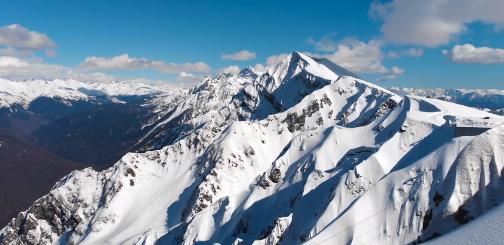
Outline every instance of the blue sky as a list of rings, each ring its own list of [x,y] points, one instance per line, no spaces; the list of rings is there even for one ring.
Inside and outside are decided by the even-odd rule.
[[[339,1],[250,0],[190,1],[121,1],[115,0],[59,1],[18,0],[13,1],[0,1],[0,60],[0,76],[13,79],[40,78],[72,78],[93,81],[125,80],[183,82],[192,83],[205,75],[214,75],[220,71],[235,72],[247,66],[263,69],[273,65],[293,50],[327,58],[373,82],[385,87],[394,86],[432,88],[504,88],[504,0],[449,0]]]

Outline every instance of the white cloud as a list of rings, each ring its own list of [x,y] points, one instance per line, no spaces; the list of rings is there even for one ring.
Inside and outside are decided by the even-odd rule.
[[[20,58],[21,61],[32,62],[42,62],[44,59],[41,57],[33,56],[29,58]]]
[[[257,57],[255,52],[251,52],[247,50],[242,50],[242,51],[232,54],[225,54],[221,56],[222,59],[239,60],[249,60]]]
[[[374,81],[378,82],[382,82],[384,81],[397,79],[397,76],[395,75],[390,74],[388,75],[387,75],[380,77]]]
[[[472,63],[487,64],[504,63],[504,49],[500,49],[485,47],[480,47],[478,48],[470,44],[465,44],[463,45],[457,45],[453,47],[451,51],[445,50],[442,51],[443,54],[450,59],[451,62],[458,63]]]
[[[166,73],[179,73],[184,71],[189,72],[207,72],[211,70],[209,66],[203,62],[191,63],[179,64],[167,63],[159,61],[155,61],[149,60],[145,58],[131,58],[128,54],[124,54],[112,58],[94,57],[96,56],[87,57],[85,61],[79,64],[78,66],[92,69],[115,70],[126,70],[147,69],[151,69]]]
[[[139,78],[120,77],[102,73],[92,73],[86,72],[80,69],[58,65],[43,63],[41,57],[33,57],[29,59],[23,59],[15,57],[4,56],[0,56],[0,77],[10,79],[21,80],[33,78],[52,80],[53,79],[76,79],[89,82],[108,82],[120,80],[121,81],[130,81],[148,83],[159,83],[162,81],[156,80],[156,81]]]
[[[332,52],[337,50],[338,48],[338,43],[332,40],[331,37],[332,37],[336,34],[335,33],[331,33],[323,37],[318,41],[316,41],[312,38],[310,36],[307,40],[308,43],[312,44],[315,48],[317,50],[327,52]]]
[[[104,83],[119,80],[116,76],[111,75],[97,72],[98,73],[77,73],[69,72],[69,76],[64,78],[73,78],[77,80],[84,81],[88,81]]]
[[[277,65],[279,63],[289,55],[290,54],[285,53],[281,53],[283,54],[269,56],[266,60],[266,65],[261,64],[259,63],[252,67],[255,70],[261,72],[263,72],[269,69],[273,66]]]
[[[17,50],[11,47],[7,47],[7,48],[0,49],[0,55],[13,56],[29,56],[33,54],[34,53],[33,50]]]
[[[44,54],[46,55],[44,56],[51,57],[57,57],[58,55],[56,51],[52,49],[46,49]]]
[[[48,56],[54,57],[57,56],[54,50],[57,46],[55,42],[53,41],[45,34],[32,31],[20,25],[14,24],[6,26],[0,27],[0,46],[6,46],[6,48],[0,48],[0,55],[15,56],[28,56],[33,55],[35,51],[46,49],[45,53],[47,57]]]
[[[259,63],[255,65],[256,66],[251,67],[257,71],[263,72],[269,69],[270,67],[271,66],[266,66],[266,67],[263,65]]]
[[[417,57],[423,56],[424,52],[424,50],[420,48],[410,48],[410,49],[399,51],[391,51],[386,54],[387,57],[393,58],[397,58],[402,56],[406,56]]]
[[[367,43],[348,38],[337,43],[335,47],[335,51],[321,54],[315,54],[307,52],[302,52],[307,55],[313,57],[325,58],[355,73],[376,73],[396,76],[397,75],[404,73],[404,69],[393,67],[390,69],[386,67],[382,64],[382,60],[387,56],[381,51],[382,42],[376,40],[372,40]],[[282,53],[284,54],[275,55],[268,57],[266,61],[266,66],[262,64],[256,64],[253,68],[259,71],[264,71],[276,65],[290,54]],[[417,56],[424,53],[422,49],[413,49],[401,51],[401,55]],[[323,49],[327,50],[334,49],[327,46]],[[324,40],[325,43],[330,43],[329,40]],[[318,44],[313,43],[317,48]]]
[[[424,0],[420,1],[402,0],[396,0],[384,4],[375,2],[371,5],[370,12],[371,16],[384,21],[381,30],[384,40],[395,43],[404,44],[410,44],[430,46],[436,46],[448,43],[467,30],[467,24],[479,21],[485,23],[494,25],[496,31],[504,26],[504,1],[500,0]]]
[[[381,82],[389,80],[397,79],[397,75],[402,74],[406,71],[405,70],[398,67],[394,66],[387,74],[375,80],[375,81],[380,82]]]
[[[381,62],[385,56],[381,49],[381,42],[376,40],[372,40],[367,43],[353,39],[345,39],[339,43],[336,51],[332,53],[320,54],[316,54],[306,53],[310,56],[326,58],[339,65],[355,73],[388,73],[389,69],[384,66]]]
[[[397,58],[401,56],[401,54],[398,54],[400,53],[393,51],[389,51],[391,52],[388,52],[386,56],[389,57],[393,58]]]
[[[31,62],[14,57],[2,56],[4,57],[0,57],[0,77],[8,78],[21,79],[27,79],[35,77],[35,78],[52,79],[60,78],[61,79],[66,78],[71,74],[67,73],[72,70],[62,66],[56,65],[46,64],[35,62]]]
[[[402,74],[406,71],[403,69],[399,68],[395,66],[393,67],[392,68],[390,72],[392,74],[399,75],[397,74]]]
[[[181,81],[189,83],[196,83],[202,80],[205,77],[202,75],[195,75],[191,73],[184,72],[180,72],[179,75],[176,80],[179,81]]]
[[[408,56],[417,57],[423,56],[424,52],[424,50],[420,48],[417,49],[413,48],[408,49],[410,50],[403,51],[403,54]]]
[[[13,47],[38,50],[46,48],[54,48],[57,46],[55,42],[48,38],[46,34],[35,32],[28,29],[20,25],[12,24],[4,27],[0,27],[0,45],[8,46]]]
[[[219,73],[228,73],[237,74],[242,70],[237,66],[231,65],[231,66],[223,68],[219,70]]]
[[[285,53],[282,53],[282,54],[270,56],[267,58],[266,63],[267,66],[274,66],[281,62],[282,60],[286,58],[289,54]]]

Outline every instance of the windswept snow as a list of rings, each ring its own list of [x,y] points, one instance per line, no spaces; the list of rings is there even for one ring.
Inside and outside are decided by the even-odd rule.
[[[471,245],[475,244],[496,245],[502,244],[504,240],[504,204],[499,204],[498,206],[477,218],[473,221],[462,227],[439,238],[424,244],[429,245]]]
[[[452,217],[462,204],[490,184],[494,188],[483,195],[497,198],[491,203],[483,203],[483,198],[475,198],[474,205],[463,208],[474,218],[501,201],[496,194],[502,186],[498,177],[503,167],[499,160],[501,130],[504,118],[496,115],[486,119],[486,112],[443,101],[413,96],[400,97],[392,92],[365,81],[338,66],[294,52],[276,66],[263,73],[247,68],[237,75],[221,74],[214,78],[206,78],[194,87],[180,92],[158,105],[163,117],[149,134],[157,136],[144,144],[145,153],[129,153],[113,166],[101,173],[91,170],[75,171],[57,183],[49,194],[36,201],[30,209],[22,213],[0,232],[0,244],[14,244],[18,241],[35,244],[265,244],[405,244],[431,239],[436,232],[444,234],[460,226],[456,221],[443,218],[445,214]],[[497,126],[484,135],[456,137],[457,121]],[[459,188],[464,195],[458,196],[452,193]],[[471,180],[472,171],[476,171],[478,177]],[[478,165],[470,165],[477,159]]]

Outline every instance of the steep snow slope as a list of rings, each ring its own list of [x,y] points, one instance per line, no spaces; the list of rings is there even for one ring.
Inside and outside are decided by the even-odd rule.
[[[66,100],[88,100],[96,96],[105,97],[109,97],[133,95],[150,95],[168,92],[175,90],[175,86],[153,86],[145,84],[132,82],[91,83],[87,83],[74,80],[55,80],[51,81],[39,80],[15,81],[0,79],[0,107],[9,107],[15,104],[21,105],[26,108],[31,102],[40,97],[59,98]]]
[[[491,210],[464,226],[448,234],[425,244],[431,245],[468,245],[477,244],[500,245],[504,239],[504,204],[499,204],[497,207]]]
[[[427,226],[431,230],[437,231],[441,234],[457,227],[455,224],[440,226],[429,222],[432,215],[432,207],[438,205],[443,196],[451,194],[442,184],[452,182],[457,176],[449,172],[460,153],[474,137],[460,137],[454,138],[454,131],[453,116],[457,116],[463,121],[463,115],[482,117],[484,113],[457,105],[444,102],[416,97],[406,97],[402,104],[407,111],[405,119],[402,123],[404,132],[397,135],[381,146],[378,152],[385,153],[382,157],[375,153],[373,157],[383,161],[393,163],[391,170],[384,175],[376,175],[377,171],[368,171],[362,170],[358,173],[373,183],[373,178],[380,178],[377,184],[366,191],[364,195],[353,203],[352,208],[348,210],[335,221],[328,217],[331,223],[328,227],[324,227],[321,233],[307,244],[330,244],[332,240],[351,240],[356,244],[406,244],[417,240],[417,236],[428,232],[424,231]],[[391,150],[384,150],[393,142],[395,137],[397,141]],[[370,165],[374,167],[377,161],[370,157],[367,161],[373,160]],[[496,118],[495,124],[502,123],[502,118]],[[365,164],[359,164],[356,169],[364,168]],[[399,149],[399,154],[394,154],[393,148]],[[371,178],[366,175],[370,173],[374,173]],[[388,117],[393,117],[394,112]],[[476,117],[469,120],[477,120]],[[338,215],[334,213],[328,216]]]
[[[145,141],[144,153],[129,153],[111,168],[101,172],[91,170],[75,171],[57,183],[49,194],[40,199],[28,210],[22,213],[1,231],[0,244],[15,244],[18,240],[30,244],[323,244],[365,244],[368,240],[384,244],[404,244],[417,240],[432,204],[435,190],[450,177],[449,170],[460,152],[474,137],[455,137],[455,121],[489,121],[496,125],[504,122],[504,117],[485,119],[486,113],[451,103],[411,96],[401,101],[399,96],[360,79],[338,66],[294,52],[276,66],[263,73],[247,68],[238,75],[224,74],[206,80],[159,107],[170,108],[149,135],[159,135],[155,139]]]
[[[504,182],[502,179],[502,172],[504,169],[504,126],[499,126],[486,132],[476,138],[465,147],[452,166],[451,173],[454,177],[449,181],[445,181],[441,187],[449,194],[443,194],[439,195],[441,202],[430,211],[432,218],[426,231],[423,237],[433,236],[434,238],[438,234],[443,234],[450,230],[445,227],[456,227],[467,223],[492,208],[498,205],[504,201]]]
[[[432,223],[441,228],[444,223],[450,226],[457,225],[464,226],[426,244],[501,244],[504,239],[504,211],[501,169],[503,169],[502,158],[504,154],[504,127],[499,126],[478,137],[471,142],[460,156],[453,170],[457,177],[451,182],[446,183],[446,188],[453,194],[443,197],[443,203],[434,209],[435,215]],[[481,213],[493,207],[493,209],[478,217]],[[430,232],[438,232],[439,228]]]

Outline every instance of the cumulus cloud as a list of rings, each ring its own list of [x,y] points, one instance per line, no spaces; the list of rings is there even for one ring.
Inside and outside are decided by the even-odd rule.
[[[202,80],[205,77],[202,75],[195,75],[191,73],[184,72],[180,72],[176,80],[186,82],[192,84],[192,83],[196,83]]]
[[[267,66],[274,66],[281,62],[282,60],[286,58],[289,54],[285,53],[282,53],[282,54],[270,56],[267,58],[266,63]]]
[[[46,49],[44,54],[46,55],[44,56],[51,57],[57,57],[58,55],[56,51],[52,49]]]
[[[17,50],[11,47],[7,47],[7,48],[0,49],[0,55],[11,56],[29,56],[33,54],[34,53],[33,50]]]
[[[465,44],[463,45],[455,45],[451,51],[443,50],[442,52],[451,62],[458,63],[468,63],[489,64],[504,63],[504,49],[491,48],[487,47],[476,47],[470,44]]]
[[[68,76],[64,77],[65,78],[71,78],[82,81],[87,81],[103,83],[120,80],[118,77],[108,74],[98,72],[94,73],[75,73],[70,71]]]
[[[335,34],[336,33],[331,33],[323,37],[318,41],[316,41],[312,38],[310,36],[307,40],[308,43],[312,44],[315,48],[315,49],[319,51],[330,52],[336,51],[338,48],[338,43],[332,40],[332,38]]]
[[[112,58],[94,57],[96,56],[88,57],[84,61],[77,66],[91,69],[114,70],[128,70],[147,69],[151,69],[166,73],[179,73],[184,71],[187,72],[207,72],[211,70],[209,66],[203,62],[191,63],[179,64],[167,63],[159,61],[155,61],[149,60],[145,58],[131,58],[128,54],[124,54]]]
[[[370,16],[383,21],[381,28],[384,40],[395,43],[404,44],[410,44],[430,46],[436,46],[448,43],[468,29],[467,24],[480,21],[489,24],[493,24],[496,31],[500,30],[504,25],[504,16],[502,12],[504,8],[504,1],[500,0],[432,0],[413,1],[407,0],[393,0],[392,2],[384,3],[374,2],[370,8]]]
[[[271,67],[269,66],[265,66],[259,63],[254,66],[252,68],[257,71],[263,72],[269,69]]]
[[[12,24],[4,27],[0,27],[0,45],[22,48],[39,50],[45,48],[54,48],[57,46],[55,42],[48,38],[46,34],[39,33],[28,29],[20,25]]]
[[[406,71],[403,69],[395,66],[390,70],[391,74],[392,74],[399,75],[397,74],[402,74]]]
[[[381,62],[385,56],[381,49],[382,42],[376,40],[372,40],[367,43],[353,39],[345,39],[339,43],[336,51],[331,53],[319,54],[305,53],[310,56],[326,58],[339,65],[355,73],[388,73],[389,69],[384,66]]]
[[[290,54],[285,53],[281,53],[283,54],[269,56],[266,60],[265,65],[259,63],[251,67],[255,70],[261,72],[263,72],[269,69],[273,66],[277,65],[279,63],[289,55]]]
[[[411,48],[407,50],[403,50],[398,52],[394,51],[388,52],[386,56],[389,57],[393,58],[397,58],[402,56],[406,56],[417,57],[423,56],[424,52],[424,50],[420,48]]]
[[[62,66],[56,65],[46,64],[35,62],[31,62],[14,57],[2,56],[4,57],[0,57],[0,77],[19,79],[28,79],[33,77],[47,79],[54,79],[58,78],[60,79],[67,78],[70,74],[71,69]]]
[[[0,77],[8,79],[16,79],[21,80],[33,78],[52,80],[53,79],[76,79],[88,82],[108,82],[121,80],[122,81],[130,81],[148,83],[159,83],[159,80],[154,81],[145,79],[137,78],[120,77],[103,73],[91,73],[75,68],[58,65],[43,63],[41,58],[35,57],[28,59],[23,59],[16,57],[0,56]]]
[[[237,74],[239,73],[241,69],[237,66],[232,65],[227,67],[226,67],[219,70],[219,73],[228,73]]]
[[[251,52],[247,50],[242,50],[242,51],[232,54],[225,54],[221,56],[222,59],[237,60],[249,60],[257,57],[255,52]]]
[[[384,81],[397,79],[397,76],[392,74],[388,74],[390,75],[387,75],[380,77],[374,81],[378,82],[382,82]]]
[[[375,81],[380,82],[386,81],[389,80],[397,79],[397,75],[403,74],[405,70],[395,66],[391,68],[387,74],[375,80]]]
[[[16,24],[0,27],[0,46],[6,46],[6,48],[0,49],[0,55],[17,56],[26,56],[33,55],[35,51],[46,49],[47,56],[50,56],[56,54],[54,50],[57,46],[55,42],[52,40],[45,34],[32,31],[20,25]]]
[[[404,69],[396,67],[388,68],[383,65],[382,60],[387,57],[381,49],[382,45],[382,42],[378,40],[372,40],[367,43],[354,39],[348,38],[338,42],[331,42],[328,40],[324,40],[325,43],[331,43],[334,47],[325,46],[323,50],[334,50],[334,52],[318,53],[302,52],[305,54],[312,57],[325,58],[355,73],[374,73],[390,75],[389,79],[400,74],[404,73]],[[274,55],[267,58],[266,65],[260,64],[256,64],[253,68],[259,71],[264,71],[276,65],[290,54],[283,53],[278,55]],[[400,55],[418,56],[423,54],[423,50],[412,48],[408,50],[401,51]],[[322,49],[320,44],[312,43],[316,49]]]
[[[424,52],[423,49],[419,48],[418,49],[412,48],[410,48],[410,49],[403,52],[404,55],[412,56],[413,57],[418,57],[423,56]]]
[[[42,57],[32,56],[33,57],[25,58],[20,58],[21,61],[32,62],[42,62],[44,59]]]

